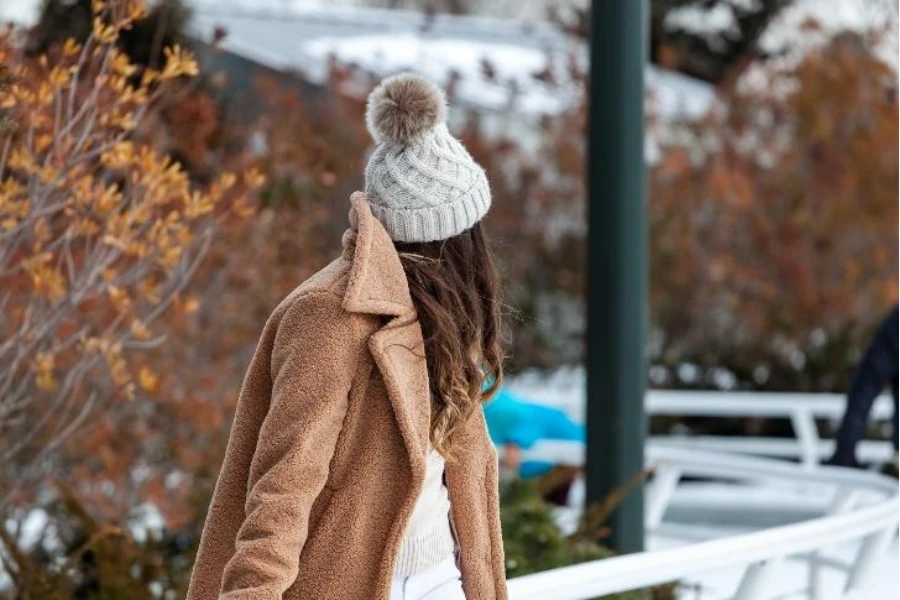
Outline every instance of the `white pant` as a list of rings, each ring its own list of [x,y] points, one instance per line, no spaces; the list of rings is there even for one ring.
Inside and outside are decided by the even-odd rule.
[[[390,600],[466,600],[462,589],[461,576],[460,572],[456,565],[455,555],[451,554],[439,563],[432,567],[410,576],[395,576],[392,582]]]

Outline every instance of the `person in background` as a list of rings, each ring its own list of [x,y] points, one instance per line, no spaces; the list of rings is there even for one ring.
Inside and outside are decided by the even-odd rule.
[[[895,450],[895,465],[898,446],[898,425],[897,420],[899,399],[898,395],[898,309],[896,305],[883,321],[858,365],[847,398],[846,409],[836,435],[836,451],[827,464],[842,466],[861,467],[856,457],[856,446],[865,434],[871,409],[876,398],[887,386],[891,387],[895,408],[892,442]]]
[[[552,462],[534,460],[521,460],[522,449],[530,449],[538,440],[586,441],[585,426],[574,421],[562,410],[549,406],[528,402],[516,396],[505,388],[501,388],[491,400],[483,405],[489,434],[494,443],[503,448],[503,464],[505,468],[516,473],[523,479],[537,478],[548,474],[556,467]],[[563,484],[545,493],[546,499],[564,505],[571,481],[577,473],[576,469],[561,467]]]

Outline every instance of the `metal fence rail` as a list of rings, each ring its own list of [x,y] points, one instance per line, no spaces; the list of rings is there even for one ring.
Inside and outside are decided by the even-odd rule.
[[[646,526],[651,533],[662,527],[671,500],[685,478],[709,478],[749,485],[814,485],[817,494],[829,494],[830,503],[821,516],[801,522],[692,544],[672,549],[652,551],[575,565],[512,579],[507,583],[511,600],[582,600],[666,583],[725,568],[744,567],[744,572],[734,600],[759,600],[773,597],[772,580],[779,564],[788,559],[800,559],[807,564],[809,598],[822,597],[822,563],[819,552],[833,545],[860,542],[852,564],[838,566],[847,572],[842,598],[857,600],[868,598],[874,568],[897,533],[899,504],[897,480],[872,472],[817,466],[823,445],[814,422],[818,418],[839,418],[844,404],[841,397],[803,394],[735,394],[672,392],[651,392],[646,400],[650,414],[786,417],[792,420],[798,441],[782,440],[781,453],[801,459],[801,464],[720,451],[710,452],[703,440],[694,440],[700,449],[679,448],[677,440],[656,439],[647,445],[647,463],[656,469],[646,497]],[[542,442],[522,456],[580,466],[584,452],[581,445],[568,442]],[[893,414],[889,398],[880,398],[873,412],[877,419]],[[784,442],[794,443],[794,453],[788,453]],[[757,441],[757,446],[764,449],[766,441]]]
[[[845,397],[835,394],[682,391],[652,390],[647,392],[645,399],[646,413],[652,416],[697,416],[731,418],[737,417],[787,418],[792,424],[795,438],[788,438],[690,435],[653,436],[650,441],[655,445],[719,452],[797,459],[809,469],[832,454],[834,441],[820,437],[816,420],[838,420],[843,413]],[[561,464],[579,466],[583,465],[584,449],[582,444],[573,442],[540,441],[533,448],[523,452],[523,459],[546,459]],[[863,440],[858,447],[858,456],[865,461],[889,461],[894,455],[894,447],[887,441]],[[876,399],[871,414],[872,421],[885,421],[894,417],[893,401],[889,396],[883,395]]]
[[[648,525],[651,530],[660,523],[678,482],[684,477],[718,477],[732,480],[808,482],[832,487],[836,493],[832,514],[800,523],[664,550],[647,552],[580,564],[512,579],[507,583],[511,600],[579,600],[661,584],[723,568],[746,566],[735,600],[772,598],[769,588],[774,566],[790,557],[801,557],[809,562],[810,597],[816,598],[819,589],[820,565],[815,559],[816,552],[830,545],[862,541],[855,560],[849,567],[844,598],[867,598],[874,566],[896,534],[899,508],[896,481],[876,473],[825,467],[810,472],[796,465],[767,459],[705,454],[683,449],[655,448],[648,448],[651,463],[656,464],[665,476],[656,479],[648,495]],[[865,506],[857,506],[857,493],[864,490],[879,494],[881,500]]]
[[[682,447],[799,459],[806,467],[812,467],[831,455],[834,448],[832,440],[823,440],[818,433],[817,420],[835,421],[841,418],[845,405],[846,397],[835,394],[733,392],[706,392],[654,390],[646,394],[645,403],[647,414],[662,416],[758,417],[790,419],[795,436],[794,440],[783,438],[703,436],[655,436],[652,440]],[[860,458],[867,461],[888,461],[895,451],[889,441],[864,441],[858,450]],[[876,399],[871,412],[872,421],[885,421],[895,416],[892,399],[885,394]]]

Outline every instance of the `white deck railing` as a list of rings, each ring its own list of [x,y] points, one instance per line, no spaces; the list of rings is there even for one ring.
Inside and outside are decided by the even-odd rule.
[[[683,546],[579,564],[512,579],[508,585],[511,600],[581,600],[680,580],[718,569],[744,567],[744,572],[734,600],[759,600],[773,597],[772,578],[779,564],[786,560],[801,559],[807,563],[809,598],[822,597],[822,565],[819,552],[833,545],[859,542],[853,563],[842,566],[847,572],[842,597],[849,599],[868,599],[873,569],[898,532],[898,481],[876,473],[815,465],[824,454],[815,423],[816,418],[839,419],[843,409],[841,397],[786,394],[655,392],[648,394],[647,407],[649,414],[785,417],[791,419],[798,441],[781,440],[784,455],[801,458],[801,464],[717,451],[709,452],[717,441],[687,438],[696,442],[693,449],[681,447],[671,439],[654,439],[647,446],[647,463],[656,470],[646,495],[646,524],[650,535],[663,525],[670,502],[685,478],[712,478],[756,487],[767,484],[814,485],[817,494],[830,494],[828,506],[819,517],[792,524]],[[579,444],[560,442],[542,442],[522,456],[575,465],[582,465],[584,448]],[[890,398],[880,398],[873,410],[875,419],[891,415]],[[766,441],[758,443],[765,453]],[[793,441],[793,452],[787,451]]]
[[[645,404],[647,413],[656,416],[690,416],[782,418],[790,420],[795,438],[701,436],[653,436],[652,441],[680,447],[785,458],[797,458],[808,468],[831,456],[834,449],[833,441],[819,437],[816,420],[838,421],[844,413],[846,397],[835,394],[676,391],[653,390],[647,393]],[[895,451],[889,441],[862,441],[857,449],[860,460],[873,462],[890,460]],[[889,396],[881,395],[873,405],[870,417],[873,421],[886,421],[895,417],[893,402]]]
[[[838,421],[844,412],[845,397],[834,394],[680,391],[651,390],[647,392],[645,403],[646,413],[651,416],[696,416],[729,418],[742,417],[785,418],[791,421],[794,438],[691,435],[653,436],[649,439],[656,445],[680,448],[770,457],[799,459],[805,467],[812,467],[831,455],[834,448],[833,440],[821,438],[818,432],[817,420]],[[542,441],[522,454],[522,459],[546,459],[561,464],[580,466],[584,463],[584,449],[582,443],[549,441]],[[894,448],[889,441],[864,440],[858,445],[857,454],[861,461],[888,462],[895,454]],[[893,401],[888,395],[876,398],[869,418],[873,421],[884,421],[894,418]]]

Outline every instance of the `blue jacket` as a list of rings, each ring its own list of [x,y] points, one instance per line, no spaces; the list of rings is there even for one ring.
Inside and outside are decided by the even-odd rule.
[[[528,402],[514,395],[505,388],[501,388],[499,392],[483,407],[490,437],[495,444],[500,445],[513,444],[524,449],[530,448],[539,440],[585,441],[585,428],[568,417],[562,410],[544,405]],[[523,478],[534,477],[545,473],[553,467],[552,463],[541,461],[523,461],[518,474]]]

